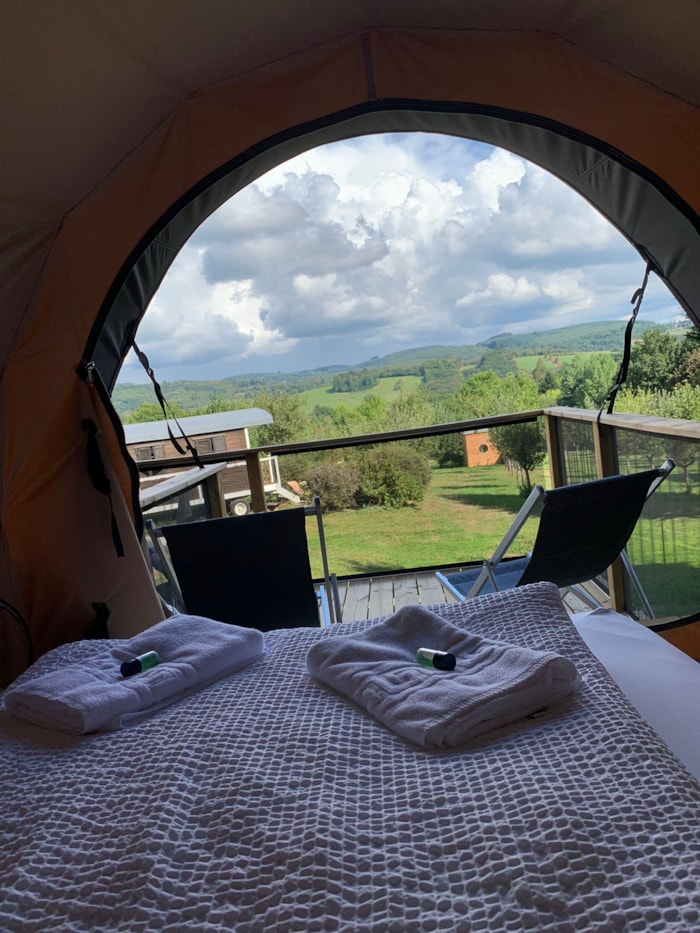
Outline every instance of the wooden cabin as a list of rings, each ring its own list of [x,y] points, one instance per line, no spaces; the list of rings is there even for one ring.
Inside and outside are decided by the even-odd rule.
[[[464,450],[465,463],[467,467],[480,466],[489,466],[501,462],[501,454],[494,445],[487,430],[462,431],[462,438]]]
[[[176,465],[185,456],[178,451],[171,437],[171,430],[180,444],[184,448],[178,425],[200,455],[250,449],[249,428],[273,423],[272,414],[260,408],[245,409],[179,418],[177,424],[165,420],[124,425],[127,448],[141,471],[141,493],[149,492],[148,497],[143,496],[142,508],[160,506],[160,497],[152,498],[155,485],[171,490],[178,474],[191,473],[191,464]],[[247,498],[251,493],[245,461],[217,465],[216,476],[219,492],[227,510],[233,514],[245,514],[248,510]],[[265,490],[293,500],[298,498],[282,486],[277,457],[268,457],[261,460]],[[159,462],[173,460],[172,467],[149,470],[143,467],[148,461]]]

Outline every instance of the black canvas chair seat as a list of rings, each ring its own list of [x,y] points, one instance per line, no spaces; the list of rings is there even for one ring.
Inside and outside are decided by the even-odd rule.
[[[164,563],[169,563],[181,608],[190,613],[263,630],[303,626],[317,626],[321,622],[340,621],[340,609],[335,578],[329,573],[321,520],[320,503],[317,498],[313,507],[302,507],[166,526],[156,529],[149,523],[149,530]],[[306,527],[306,514],[317,516],[324,569],[324,583],[316,590],[310,565]],[[167,544],[167,554],[157,541],[162,536]]]
[[[624,554],[624,549],[638,521],[646,501],[676,465],[668,459],[662,467],[633,474],[612,476],[590,482],[559,487],[547,491],[541,486],[535,487],[491,558],[478,567],[450,574],[437,573],[438,577],[460,601],[484,593],[545,581],[554,583],[564,590],[591,580],[605,572],[617,557]],[[542,509],[532,553],[525,558],[503,559],[525,522],[540,502]]]

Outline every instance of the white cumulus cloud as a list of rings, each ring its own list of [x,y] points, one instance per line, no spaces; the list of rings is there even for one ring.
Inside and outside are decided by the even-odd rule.
[[[642,277],[643,263],[626,241],[593,208],[551,175],[511,153],[462,139],[418,134],[387,134],[348,140],[307,152],[272,170],[232,198],[203,223],[177,257],[140,325],[138,340],[163,378],[215,378],[244,372],[306,369],[331,363],[360,363],[372,355],[424,344],[473,344],[506,329],[515,332],[589,320],[627,317],[630,297]],[[679,308],[662,286],[651,286],[646,301],[658,316],[676,317]],[[130,358],[121,375],[122,381],[139,378]]]

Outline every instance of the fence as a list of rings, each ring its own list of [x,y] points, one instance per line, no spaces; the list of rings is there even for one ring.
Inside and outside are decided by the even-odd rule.
[[[269,455],[280,458],[282,477],[297,479],[284,471],[289,458],[401,442],[415,442],[508,425],[543,421],[547,445],[549,486],[587,481],[599,477],[658,466],[669,456],[676,461],[676,469],[647,505],[626,550],[651,608],[654,620],[676,619],[695,613],[700,605],[700,530],[698,509],[700,502],[700,425],[695,422],[620,414],[602,415],[597,412],[559,407],[375,434],[302,442],[202,456],[205,464],[245,459],[253,510],[261,511],[267,508],[261,460]],[[608,592],[613,609],[626,610],[641,619],[650,617],[649,609],[620,560],[611,567],[604,580],[599,581]],[[435,552],[434,567],[445,566],[444,556]],[[168,466],[164,463],[149,462],[150,469]]]

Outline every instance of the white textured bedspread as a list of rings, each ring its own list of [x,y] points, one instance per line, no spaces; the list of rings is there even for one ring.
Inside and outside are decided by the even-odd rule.
[[[428,751],[409,744],[306,674],[305,657],[313,641],[358,630],[365,623],[269,633],[266,654],[244,669],[138,725],[114,733],[69,737],[17,722],[0,710],[0,931],[222,931],[278,933],[325,931],[558,931],[700,931],[700,787],[638,715],[578,636],[553,585],[539,584],[435,610],[451,621],[487,637],[572,657],[583,679],[580,689],[555,712],[493,732],[455,751]],[[98,646],[83,643],[61,649],[66,659],[86,663]]]

